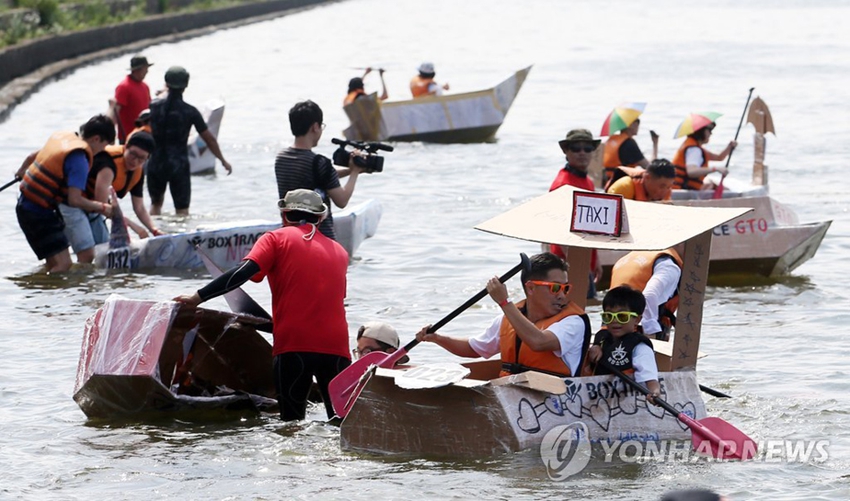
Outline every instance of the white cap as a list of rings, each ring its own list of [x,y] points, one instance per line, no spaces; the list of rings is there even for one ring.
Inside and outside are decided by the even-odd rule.
[[[384,343],[398,349],[400,344],[399,337],[396,330],[388,324],[380,322],[367,322],[359,328],[357,339],[364,337],[370,338]]]
[[[431,74],[435,73],[434,67],[433,63],[428,62],[424,62],[419,66],[418,70],[420,73],[427,74]]]

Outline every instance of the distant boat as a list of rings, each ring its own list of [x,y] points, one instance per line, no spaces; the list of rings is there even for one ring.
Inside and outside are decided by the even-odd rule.
[[[126,243],[100,244],[95,247],[95,267],[110,269],[201,269],[205,267],[194,246],[200,246],[216,265],[226,270],[238,264],[247,254],[262,234],[280,228],[280,221],[256,221],[234,221],[199,227],[194,231],[151,237]],[[375,234],[382,212],[382,207],[377,200],[371,199],[334,213],[334,227],[338,241],[352,257],[362,242]]]
[[[417,141],[443,143],[465,143],[484,142],[492,140],[502,123],[530,70],[531,65],[517,72],[493,88],[473,92],[426,97],[402,101],[379,101],[376,94],[363,97],[344,107],[352,125],[344,131],[346,139],[356,141]]]
[[[217,159],[209,149],[203,139],[194,131],[189,139],[189,154],[190,170],[191,174],[206,174],[214,172]],[[206,102],[204,108],[200,110],[203,117],[207,124],[209,131],[218,138],[225,105],[222,99],[214,99]]]

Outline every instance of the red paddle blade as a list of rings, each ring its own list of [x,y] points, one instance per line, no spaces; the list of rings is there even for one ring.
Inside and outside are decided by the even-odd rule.
[[[719,199],[723,198],[724,188],[723,184],[725,177],[726,176],[722,176],[720,181],[716,188],[715,189],[712,196],[712,199]]]
[[[344,418],[348,413],[362,390],[365,380],[360,381],[373,365],[386,368],[394,366],[396,362],[406,354],[406,350],[401,349],[391,354],[380,352],[372,352],[362,357],[337,375],[328,385],[331,403],[337,416]]]
[[[682,412],[677,418],[690,427],[692,434],[692,447],[698,452],[720,459],[726,459],[749,460],[756,456],[758,446],[755,441],[731,424],[717,417],[708,417],[698,421],[691,418]]]

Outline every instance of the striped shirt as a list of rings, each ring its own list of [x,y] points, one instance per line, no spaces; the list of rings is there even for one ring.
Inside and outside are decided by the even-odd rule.
[[[338,174],[328,158],[315,154],[311,150],[299,149],[290,147],[278,152],[275,161],[275,174],[278,188],[279,198],[282,199],[288,191],[296,189],[308,189],[313,190],[320,194],[324,202],[328,207],[328,216],[319,226],[319,230],[329,238],[335,239],[330,199],[327,194],[328,190],[341,187]]]

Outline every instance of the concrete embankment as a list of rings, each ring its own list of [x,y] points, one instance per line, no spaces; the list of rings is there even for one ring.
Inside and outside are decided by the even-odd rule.
[[[150,45],[198,36],[223,28],[246,24],[284,15],[291,12],[320,4],[328,3],[328,0],[271,0],[206,11],[151,16],[141,20],[29,41],[3,49],[0,53],[0,122],[6,118],[14,106],[23,101],[42,84],[73,69],[91,62],[129,52],[138,51]]]

